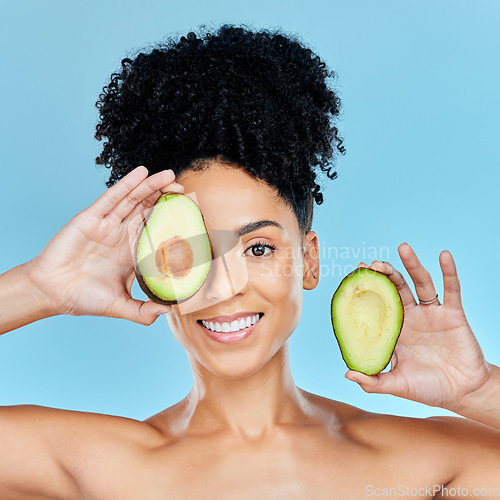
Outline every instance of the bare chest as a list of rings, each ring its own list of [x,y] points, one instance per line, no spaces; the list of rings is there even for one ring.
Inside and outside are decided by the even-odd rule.
[[[83,497],[90,499],[137,499],[146,500],[169,499],[236,499],[240,500],[267,499],[365,499],[387,490],[396,492],[398,488],[411,488],[414,498],[433,498],[425,487],[439,481],[430,468],[426,469],[418,465],[408,469],[404,461],[395,461],[373,450],[337,446],[333,447],[326,445],[313,448],[252,450],[211,448],[204,445],[157,451],[139,456],[122,457],[118,460],[108,459],[106,467],[97,470],[83,481],[82,488]]]

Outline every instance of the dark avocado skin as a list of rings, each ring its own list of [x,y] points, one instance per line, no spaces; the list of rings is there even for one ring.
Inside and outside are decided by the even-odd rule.
[[[331,301],[330,308],[330,317],[332,328],[334,332],[334,336],[337,342],[343,360],[349,370],[352,369],[345,358],[338,339],[335,333],[335,329],[333,320],[332,313],[331,314],[334,299],[336,294],[339,290],[344,281],[350,277],[354,274],[360,271],[360,269],[367,269],[365,268],[358,268],[353,271],[344,277],[334,294]],[[386,364],[378,373],[384,370],[389,364],[395,349],[398,340],[401,333],[404,322],[404,307],[402,306],[402,316],[401,327],[388,360]],[[369,270],[375,272],[384,276],[390,280],[385,274],[375,270],[371,269]],[[399,292],[396,287],[396,290],[399,296]],[[402,299],[400,303],[402,304]]]
[[[189,296],[179,300],[168,301],[159,297],[148,287],[139,270],[137,263],[137,248],[143,231],[156,205],[161,198],[167,195],[186,196],[184,194],[176,192],[167,192],[159,196],[146,218],[142,220],[142,225],[135,243],[134,252],[134,266],[136,278],[139,285],[143,292],[147,295],[149,299],[156,303],[164,305],[172,305],[179,304],[186,301],[199,291],[204,282]],[[203,222],[208,238],[211,251],[211,259],[214,260],[214,254],[212,245],[208,231],[204,219],[203,214],[200,210]]]

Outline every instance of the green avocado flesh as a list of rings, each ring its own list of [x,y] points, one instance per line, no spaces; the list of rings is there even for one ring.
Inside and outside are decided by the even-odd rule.
[[[210,269],[212,257],[212,247],[202,214],[196,203],[186,195],[170,191],[159,198],[144,222],[137,242],[135,254],[135,270],[138,283],[151,300],[163,304],[176,304],[184,301],[192,296],[200,289],[206,278]]]
[[[378,373],[388,365],[402,328],[404,315],[402,302],[398,290],[390,279],[382,273],[366,268],[358,268],[343,279],[332,298],[331,307],[332,326],[344,360],[348,368],[370,375]]]

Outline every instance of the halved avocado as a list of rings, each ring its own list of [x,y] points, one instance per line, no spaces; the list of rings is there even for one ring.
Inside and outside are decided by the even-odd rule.
[[[343,279],[332,298],[331,305],[331,316],[333,329],[344,360],[349,369],[372,375],[380,372],[388,365],[403,326],[404,312],[401,298],[395,285],[385,274],[366,268],[358,268]]]
[[[212,247],[202,213],[197,204],[189,196],[176,192],[167,192],[158,199],[141,227],[134,254],[135,258],[135,272],[140,287],[153,302],[169,305],[181,303],[194,295],[202,286],[209,272],[213,256]]]

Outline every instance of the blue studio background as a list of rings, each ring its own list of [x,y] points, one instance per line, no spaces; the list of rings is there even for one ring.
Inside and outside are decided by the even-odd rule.
[[[342,278],[363,258],[388,260],[402,270],[396,246],[408,240],[431,273],[442,297],[442,282],[438,260],[439,252],[448,247],[456,259],[467,316],[490,362],[500,365],[500,351],[496,319],[500,274],[497,262],[499,161],[498,146],[500,107],[499,79],[500,3],[494,0],[388,1],[257,0],[251,3],[217,0],[172,2],[156,0],[68,2],[64,0],[1,0],[0,39],[3,50],[0,74],[1,179],[0,188],[1,223],[0,273],[33,258],[72,216],[87,207],[104,191],[108,170],[93,163],[103,146],[93,138],[98,114],[94,103],[121,59],[170,34],[184,34],[204,24],[214,28],[223,23],[245,24],[250,27],[276,28],[295,34],[320,55],[338,75],[336,85],[344,105],[339,129],[348,152],[337,161],[338,180],[324,181],[325,203],[316,209],[314,226],[323,247],[321,281],[316,291],[304,292],[303,318],[291,341],[292,368],[296,383],[304,389],[373,411],[421,417],[448,412],[390,396],[366,394],[355,384],[344,379],[346,369],[333,335],[329,317],[330,299]],[[170,333],[164,316],[149,328],[120,319],[64,316],[46,319],[0,337],[0,405],[27,403],[143,419],[181,400],[191,388],[192,378],[186,355]],[[133,296],[145,298],[135,282]]]

